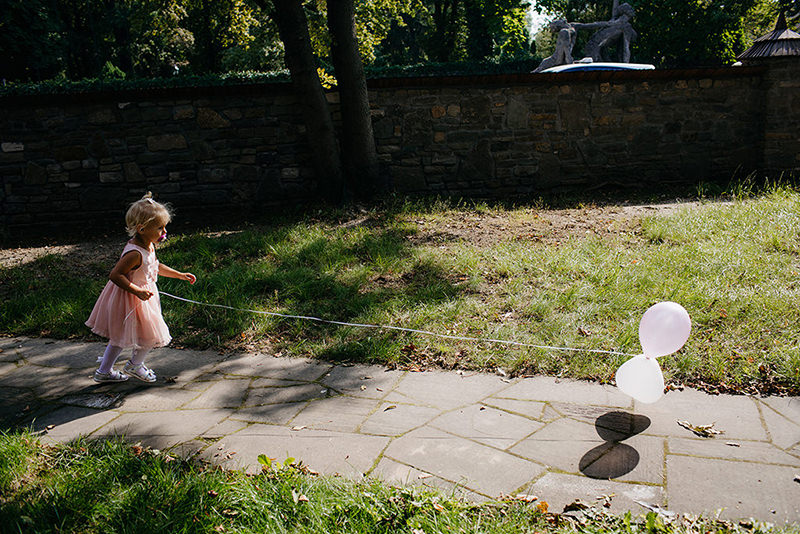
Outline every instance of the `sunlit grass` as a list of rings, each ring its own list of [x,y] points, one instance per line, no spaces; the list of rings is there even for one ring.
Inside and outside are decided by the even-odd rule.
[[[156,532],[206,533],[211,532],[268,533],[398,533],[409,534],[451,532],[496,534],[542,532],[625,532],[633,534],[648,532],[743,532],[736,523],[694,516],[665,520],[654,512],[638,516],[609,514],[597,503],[573,521],[537,500],[490,501],[478,504],[462,501],[444,493],[426,488],[394,487],[374,479],[355,481],[334,477],[313,476],[300,466],[270,468],[252,477],[236,471],[226,471],[174,457],[166,453],[124,443],[122,439],[92,441],[81,439],[66,445],[48,446],[27,432],[0,433],[0,528],[4,532],[69,533],[96,534]],[[772,529],[755,521],[746,532],[798,532],[794,527]]]
[[[409,205],[387,211],[376,210],[364,216],[365,224],[341,225],[333,218],[296,220],[220,234],[180,235],[158,251],[163,263],[198,274],[196,285],[167,279],[160,281],[161,290],[203,302],[346,322],[393,325],[451,335],[512,340],[528,344],[639,353],[638,320],[649,306],[664,299],[679,302],[689,311],[695,328],[683,351],[661,359],[667,380],[745,387],[778,383],[797,391],[800,387],[800,351],[796,326],[800,319],[800,194],[790,189],[778,188],[762,196],[725,202],[708,202],[644,219],[638,231],[575,236],[547,244],[500,233],[493,241],[476,243],[467,239],[421,239],[420,229],[447,229],[450,222],[484,215],[510,222],[534,222],[541,210],[441,204]],[[527,374],[536,373],[608,380],[626,356],[512,347],[491,343],[449,340],[402,332],[337,326],[191,305],[162,297],[165,318],[179,346],[224,348],[255,344],[283,354],[395,365],[443,365]],[[72,275],[59,258],[45,257],[28,266],[0,270],[0,278],[9,304],[0,309],[0,328],[3,332],[64,337],[87,333],[83,323],[105,279],[100,273],[96,280]]]

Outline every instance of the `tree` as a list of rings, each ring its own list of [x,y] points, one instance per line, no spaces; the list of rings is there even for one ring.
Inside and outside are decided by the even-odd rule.
[[[379,182],[378,162],[370,112],[366,80],[356,35],[353,0],[328,0],[328,25],[331,36],[331,52],[340,95],[342,118],[341,152],[344,171],[349,191],[357,197],[369,197],[377,190],[385,189]]]
[[[161,76],[175,73],[177,69],[187,65],[194,46],[194,35],[185,27],[188,15],[184,5],[180,0],[143,0],[132,4],[128,20],[130,24],[129,46],[125,48],[132,59],[129,67],[126,61],[120,60],[120,67],[129,73],[140,76]]]
[[[194,48],[191,65],[194,72],[221,72],[225,49],[248,43],[252,40],[251,29],[259,24],[252,7],[243,0],[181,0],[188,14],[187,27],[194,37]]]
[[[273,0],[274,9],[264,0],[253,0],[265,12],[272,12],[285,48],[285,60],[302,112],[312,153],[313,166],[323,194],[329,201],[336,203],[341,201],[343,194],[343,185],[342,169],[335,132],[326,97],[320,83],[309,34],[307,21],[302,4],[302,0]]]
[[[411,63],[426,59],[441,62],[464,60],[479,61],[503,57],[528,56],[528,29],[526,21],[527,0],[419,0],[419,5],[412,11],[406,11],[394,20],[387,39],[380,48],[382,56],[401,63]],[[406,57],[398,58],[398,50],[407,50],[411,53]],[[421,54],[411,45],[412,41],[420,44]]]
[[[61,51],[63,47],[60,22],[55,15],[54,0],[0,0],[0,74],[0,78],[10,80],[39,80],[55,77],[62,70]]]
[[[781,7],[785,8],[785,15],[788,26],[796,31],[800,28],[800,0],[786,0],[782,1],[768,0],[758,0],[752,8],[747,13],[744,18],[744,27],[747,44],[751,44],[757,38],[773,30]]]

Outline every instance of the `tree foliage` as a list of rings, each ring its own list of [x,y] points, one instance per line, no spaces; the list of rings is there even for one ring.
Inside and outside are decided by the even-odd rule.
[[[148,77],[180,74],[200,74],[236,71],[268,71],[282,68],[284,47],[271,12],[273,2],[250,0],[0,0],[0,75],[11,81],[31,81],[59,78],[74,80],[107,76]],[[525,14],[528,0],[354,0],[356,31],[360,52],[365,64],[406,65],[422,62],[528,57],[528,38]],[[313,52],[322,66],[330,70],[330,36],[327,26],[327,0],[303,0]]]
[[[517,58],[528,55],[529,41],[526,13],[529,2],[525,0],[416,0],[408,9],[400,12],[394,19],[380,48],[379,59],[386,64],[411,63],[426,61],[445,62],[463,60],[477,61],[495,58]]]

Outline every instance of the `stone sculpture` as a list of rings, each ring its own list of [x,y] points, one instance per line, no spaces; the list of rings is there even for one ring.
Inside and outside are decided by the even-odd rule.
[[[629,3],[618,4],[618,0],[614,0],[611,20],[602,22],[580,25],[584,28],[595,27],[603,27],[590,38],[585,47],[585,57],[591,57],[595,62],[604,60],[603,53],[609,46],[618,43],[618,62],[630,63],[630,43],[638,37],[631,24],[634,14],[634,8]],[[577,29],[579,25],[574,25]]]
[[[558,32],[555,50],[552,55],[544,59],[534,72],[538,72],[551,67],[565,64],[569,64],[573,62],[572,50],[574,46],[576,38],[576,31],[572,25],[565,20],[561,19],[557,19],[550,23],[549,28],[554,32]]]
[[[588,40],[584,51],[585,57],[591,57],[593,61],[603,61],[607,55],[609,47],[617,43],[618,61],[626,63],[630,62],[630,43],[638,37],[631,24],[634,14],[634,8],[628,3],[619,4],[619,0],[613,0],[612,15],[610,21],[601,21],[590,23],[571,23],[561,19],[553,21],[550,25],[551,31],[558,32],[555,51],[552,55],[545,59],[533,72],[539,72],[548,68],[573,62],[572,49],[576,41],[577,30],[599,30]]]

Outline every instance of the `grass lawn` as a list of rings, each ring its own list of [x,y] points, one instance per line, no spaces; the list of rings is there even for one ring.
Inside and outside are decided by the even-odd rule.
[[[67,445],[51,446],[43,444],[28,433],[0,433],[0,532],[14,532],[103,534],[118,533],[212,533],[216,532],[267,533],[482,533],[585,532],[589,533],[752,532],[776,531],[764,524],[731,522],[688,516],[665,518],[654,512],[639,516],[607,514],[600,503],[564,514],[548,509],[547,504],[528,497],[474,504],[460,501],[429,489],[393,487],[374,480],[356,482],[340,478],[315,476],[299,465],[278,470],[274,465],[254,476],[212,468],[125,443],[121,440],[77,441]],[[776,532],[798,532],[794,526]]]
[[[693,320],[692,336],[681,352],[660,359],[667,381],[721,391],[800,392],[800,192],[778,187],[769,193],[726,201],[703,201],[661,210],[631,212],[625,205],[557,210],[534,207],[508,209],[483,205],[411,204],[356,213],[329,212],[217,232],[199,232],[175,236],[158,249],[161,262],[196,273],[196,285],[164,278],[159,282],[161,290],[203,302],[349,322],[392,325],[463,336],[500,338],[524,343],[639,353],[638,321],[650,304],[669,299],[684,305]],[[338,361],[371,362],[406,368],[435,366],[495,371],[498,367],[508,374],[544,374],[609,381],[627,356],[511,347],[497,344],[448,340],[403,332],[346,327],[197,306],[162,297],[163,312],[174,337],[173,346],[257,350]],[[74,250],[0,268],[0,333],[90,338],[84,323],[126,238],[121,234],[111,253],[79,256]]]

